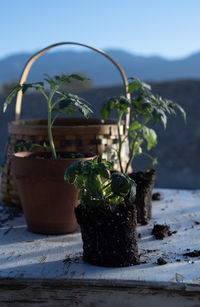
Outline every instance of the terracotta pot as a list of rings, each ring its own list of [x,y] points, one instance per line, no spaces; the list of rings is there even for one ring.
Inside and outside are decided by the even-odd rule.
[[[119,205],[116,212],[111,212],[109,208],[101,206],[94,208],[84,208],[81,204],[75,209],[76,217],[81,229],[83,245],[83,260],[91,264],[106,267],[121,267],[134,265],[139,263],[137,239],[136,231],[137,221],[135,205]]]
[[[135,181],[137,185],[136,192],[136,202],[135,200],[137,211],[137,222],[143,224],[143,225],[148,224],[152,217],[152,192],[154,185],[156,176],[156,172],[153,168],[151,171],[147,172],[139,171],[141,172],[134,172],[131,174],[129,174],[130,178],[131,178]]]
[[[80,160],[84,161],[92,158],[66,158],[53,160],[48,158],[36,158],[37,153],[21,152],[13,155],[11,159],[11,165],[12,171],[15,177],[17,187],[22,204],[22,206],[27,224],[30,231],[43,234],[63,234],[75,231],[78,226],[74,212],[74,207],[78,206],[78,190],[74,189],[74,185],[66,183],[64,180],[64,174],[66,169],[73,163]]]

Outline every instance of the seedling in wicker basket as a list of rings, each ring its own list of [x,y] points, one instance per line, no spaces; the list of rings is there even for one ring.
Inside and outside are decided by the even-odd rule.
[[[150,158],[151,162],[146,169],[149,170],[157,163],[157,159],[152,157],[148,152],[157,144],[157,135],[154,129],[150,128],[149,123],[154,126],[160,121],[166,129],[167,121],[167,115],[176,115],[176,108],[180,111],[185,121],[186,119],[186,113],[180,105],[169,100],[153,94],[149,85],[143,83],[139,80],[135,78],[129,78],[132,80],[129,84],[129,93],[131,93],[131,99],[127,99],[126,97],[122,96],[110,98],[102,105],[101,113],[103,120],[110,116],[110,114],[113,109],[117,111],[117,121],[119,145],[118,150],[116,150],[118,162],[120,166],[121,172],[126,174],[134,158],[138,155],[144,155]],[[121,137],[120,130],[120,124],[126,114],[128,114],[130,108],[130,124],[127,135],[125,137]],[[128,137],[130,141],[129,146],[129,159],[125,167],[122,166],[122,145]],[[144,152],[142,148],[143,141],[146,141],[146,146],[147,152]]]
[[[20,91],[24,93],[30,88],[34,89],[42,94],[47,104],[48,120],[48,130],[49,146],[52,154],[52,158],[56,160],[57,156],[53,139],[52,130],[53,125],[55,120],[59,114],[68,115],[72,116],[76,111],[81,112],[84,117],[88,118],[90,113],[94,113],[88,106],[86,100],[70,93],[64,93],[59,90],[64,82],[70,83],[71,79],[76,79],[84,82],[84,78],[80,77],[81,76],[75,74],[69,75],[62,74],[61,76],[56,76],[53,78],[45,74],[45,78],[44,79],[50,88],[49,95],[46,92],[45,82],[41,82],[18,84],[15,86],[7,97],[4,104],[4,113],[11,102],[13,97]]]

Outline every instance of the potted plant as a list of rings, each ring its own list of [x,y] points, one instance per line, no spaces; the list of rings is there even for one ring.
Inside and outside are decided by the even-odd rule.
[[[92,111],[87,105],[84,100],[76,95],[59,91],[59,89],[64,82],[70,82],[71,78],[83,79],[77,75],[73,75],[67,76],[63,75],[52,78],[46,75],[43,82],[17,84],[10,93],[6,99],[4,105],[4,112],[18,91],[26,92],[30,88],[40,92],[42,94],[47,105],[48,119],[48,135],[49,143],[45,147],[50,148],[50,152],[46,150],[30,152],[19,152],[11,156],[11,169],[14,174],[22,205],[29,230],[39,233],[50,234],[66,233],[74,231],[78,227],[74,212],[74,208],[78,203],[78,191],[72,186],[66,183],[63,178],[65,169],[76,161],[84,161],[91,158],[90,157],[78,154],[67,153],[60,151],[56,151],[53,137],[52,128],[55,121],[59,114],[66,114],[71,115],[78,110],[87,118]],[[50,89],[49,94],[46,93],[46,82]]]
[[[136,192],[136,186],[134,181],[128,176],[118,172],[112,173],[113,167],[113,163],[103,160],[98,163],[98,156],[92,160],[83,163],[77,162],[70,166],[65,173],[65,179],[69,184],[74,184],[76,188],[80,190],[79,194],[80,204],[75,210],[76,217],[81,229],[83,244],[83,259],[87,262],[96,265],[108,267],[120,267],[134,265],[139,263],[136,230],[137,221],[136,214],[136,208],[134,203]]]
[[[180,105],[169,100],[153,94],[149,85],[143,83],[136,78],[130,78],[131,80],[128,92],[132,94],[130,100],[123,96],[110,98],[103,103],[101,111],[102,118],[103,120],[110,116],[112,110],[116,110],[117,112],[118,139],[119,143],[118,149],[114,151],[114,157],[119,163],[121,172],[125,174],[129,173],[135,157],[139,155],[146,155],[151,161],[144,171],[130,173],[129,175],[137,184],[136,207],[137,205],[137,219],[139,223],[146,224],[148,223],[151,217],[152,205],[151,206],[152,194],[155,178],[155,171],[152,167],[157,163],[157,159],[151,156],[149,152],[157,143],[157,136],[155,130],[151,128],[161,121],[165,129],[166,128],[167,120],[167,115],[175,115],[177,108],[183,116],[184,120],[187,118],[183,109]],[[123,137],[121,137],[120,130],[120,124],[124,117],[128,112],[130,108],[130,124],[128,128],[128,133]],[[123,164],[123,146],[127,138],[129,139],[129,159],[125,166]],[[144,149],[144,141],[146,141],[146,152]]]

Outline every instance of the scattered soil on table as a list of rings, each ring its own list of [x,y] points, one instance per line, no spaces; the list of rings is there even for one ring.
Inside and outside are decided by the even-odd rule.
[[[152,234],[156,239],[160,239],[162,240],[166,235],[171,236],[173,234],[177,233],[176,229],[174,232],[170,231],[170,226],[167,225],[155,224],[152,230]]]
[[[165,237],[168,232],[170,227],[167,225],[155,224],[152,230],[152,236],[153,234],[156,239],[161,239],[161,240]]]
[[[199,257],[200,255],[200,250],[194,250],[194,251],[186,253],[183,254],[183,256],[195,257]]]
[[[167,236],[171,236],[172,234],[176,234],[177,232],[177,230],[173,231],[171,231],[169,230],[167,234],[169,235]]]
[[[158,249],[154,249],[150,250],[152,249],[147,249],[146,251],[147,253],[156,252],[157,250]]]
[[[158,192],[154,193],[152,195],[152,200],[155,201],[160,201],[161,199],[161,194]]]
[[[167,264],[167,261],[165,260],[161,257],[157,259],[157,264],[159,265],[163,265]]]

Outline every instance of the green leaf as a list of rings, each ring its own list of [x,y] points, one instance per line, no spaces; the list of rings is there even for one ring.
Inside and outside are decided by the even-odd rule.
[[[140,142],[135,142],[134,147],[134,156],[140,155],[142,152],[142,147],[140,146]]]
[[[148,151],[153,147],[156,145],[157,141],[157,136],[156,132],[152,129],[149,128],[145,126],[143,128],[143,135],[147,142],[147,149]]]
[[[106,165],[104,163],[100,162],[95,168],[95,169],[100,176],[107,179],[109,178],[109,174],[106,168]]]
[[[141,128],[141,125],[138,121],[134,121],[134,123],[133,121],[129,127],[129,131],[132,131],[137,130]]]
[[[157,158],[153,158],[151,163],[145,168],[145,171],[151,171],[157,163]]]
[[[125,196],[129,193],[131,186],[129,177],[121,173],[115,172],[117,173],[113,173],[111,177],[111,188],[114,194],[121,196]]]
[[[184,109],[181,107],[183,106],[181,106],[177,103],[175,103],[175,107],[179,110],[184,120],[185,123],[186,121],[186,113]]]
[[[164,112],[163,112],[161,116],[161,122],[163,123],[164,129],[166,129],[167,121],[167,117]]]
[[[83,103],[79,100],[78,100],[74,103],[77,109],[78,110],[82,113],[85,118],[89,118],[89,116],[92,112],[93,114],[93,112],[87,105]]]
[[[134,203],[136,198],[136,189],[137,185],[136,185],[135,181],[130,179],[131,183],[131,187],[129,197],[129,201],[130,203]]]
[[[75,178],[73,183],[76,189],[83,189],[84,187],[84,177],[80,175],[78,176],[79,175],[75,175]]]
[[[57,92],[62,98],[59,103],[59,107],[54,107],[53,110],[54,111],[58,113],[67,114],[71,115],[76,111],[78,111],[82,113],[85,118],[88,118],[91,113],[93,113],[93,112],[86,104],[82,102],[83,99],[76,95],[71,94],[67,94],[60,92],[57,91]]]
[[[134,91],[138,90],[141,85],[141,83],[136,80],[132,81],[130,84],[129,82],[128,89],[128,93],[130,93]]]
[[[76,174],[77,176],[81,170],[81,163],[82,162],[78,161],[74,163],[67,168],[64,175],[64,180],[71,184],[73,184],[76,178]]]
[[[120,97],[113,97],[106,100],[102,105],[101,111],[101,115],[102,119],[105,119],[110,116],[112,110],[116,110],[118,112],[118,116],[120,113],[120,116],[124,114],[123,113],[127,114],[129,109],[131,105],[131,100],[122,95],[118,96]]]
[[[87,188],[90,192],[93,198],[96,198],[101,199],[103,196],[101,188],[101,183],[98,177],[98,176],[93,175],[88,178],[87,183]]]
[[[20,84],[17,84],[11,91],[8,96],[7,96],[5,101],[4,104],[3,108],[3,112],[6,112],[8,106],[11,102],[13,98],[18,92],[19,91],[23,88],[22,87]]]

